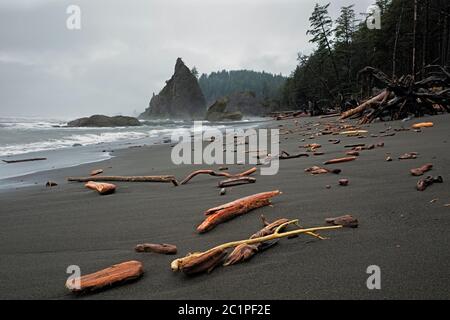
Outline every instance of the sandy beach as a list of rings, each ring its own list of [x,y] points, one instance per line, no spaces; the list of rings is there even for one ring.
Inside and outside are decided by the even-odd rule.
[[[42,172],[20,178],[37,185],[31,187],[0,191],[0,299],[448,299],[450,295],[450,232],[450,208],[444,205],[450,203],[450,115],[445,115],[403,122],[374,123],[364,128],[379,136],[362,138],[339,136],[340,145],[327,142],[335,136],[320,136],[310,139],[299,131],[280,136],[280,149],[293,153],[303,152],[298,146],[310,143],[321,143],[324,155],[282,161],[279,173],[275,176],[255,176],[257,183],[230,188],[225,196],[219,196],[218,177],[199,176],[184,186],[176,187],[171,184],[147,183],[117,183],[118,189],[114,195],[101,196],[77,183],[67,183],[66,176],[86,176],[91,170],[101,168],[109,175],[175,175],[179,180],[197,168],[216,168],[220,166],[175,166],[170,160],[171,146],[162,145],[120,150],[110,160],[58,170]],[[350,214],[359,219],[361,225],[356,229],[344,229],[323,233],[329,240],[320,241],[306,236],[280,242],[277,246],[258,255],[248,262],[225,268],[218,268],[210,274],[190,277],[170,271],[170,261],[193,251],[201,251],[228,241],[245,239],[261,228],[260,214],[271,220],[282,218],[299,219],[304,227],[323,226],[325,218]],[[67,278],[66,269],[69,265],[79,265],[84,275],[127,260],[138,260],[144,264],[145,274],[139,281],[81,297],[75,296],[64,287]],[[273,206],[259,209],[221,225],[205,235],[196,234],[195,229],[202,220],[206,209],[255,193],[280,189],[284,193],[273,200]],[[372,144],[384,141],[385,147],[363,151],[356,161],[332,166],[343,170],[339,176],[331,174],[315,176],[305,173],[304,169],[333,158],[345,156],[345,145],[356,143]],[[409,171],[426,163],[435,165],[429,175],[443,177],[445,183],[432,185],[423,193],[414,188],[419,178],[411,176]],[[135,253],[133,249],[137,243],[174,243],[178,248],[177,256]],[[374,264],[381,268],[381,290],[368,290],[366,268]],[[434,127],[419,132],[393,130],[422,121],[434,121]],[[301,118],[300,128],[314,128],[314,124],[330,122],[334,119]],[[292,119],[271,123],[272,127],[296,128]],[[418,159],[399,161],[398,157],[407,152],[418,152]],[[231,172],[241,172],[251,166],[229,166]],[[350,179],[349,187],[340,187],[337,181],[342,178]],[[60,184],[52,189],[44,187],[48,179]],[[390,127],[394,136],[381,137],[381,132]],[[393,162],[385,161],[387,152],[391,154]]]

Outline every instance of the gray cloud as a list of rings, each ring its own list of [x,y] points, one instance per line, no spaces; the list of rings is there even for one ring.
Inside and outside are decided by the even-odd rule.
[[[0,5],[0,116],[38,116],[71,117],[100,113],[107,114],[131,114],[145,110],[152,93],[160,90],[173,71],[174,64],[177,57],[182,57],[188,66],[196,66],[202,74],[224,69],[252,69],[288,75],[295,67],[297,52],[311,53],[312,48],[306,35],[309,17],[315,4],[314,0],[97,0],[1,0]],[[82,12],[82,30],[70,32],[66,27],[66,8],[71,4],[80,5]],[[332,16],[336,17],[341,6],[357,2],[356,12],[364,12],[372,1],[339,0],[333,1],[330,9]]]

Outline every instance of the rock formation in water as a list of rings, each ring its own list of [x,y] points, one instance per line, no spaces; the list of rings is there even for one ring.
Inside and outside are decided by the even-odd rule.
[[[67,126],[70,127],[117,127],[136,126],[140,126],[141,124],[139,120],[133,117],[122,116],[118,116],[110,117],[102,115],[92,115],[94,116],[77,119],[68,123]]]
[[[148,109],[138,117],[144,119],[203,119],[206,111],[206,102],[203,94],[198,84],[197,79],[179,57],[175,66],[175,71],[171,79],[167,81],[165,86],[158,95],[154,95],[151,100]]]
[[[206,120],[209,121],[213,122],[222,121],[228,121],[226,120],[237,121],[242,120],[243,116],[243,115],[240,111],[234,112],[228,112],[228,108],[227,107],[229,102],[227,98],[223,98],[225,99],[220,99],[213,104],[213,105],[209,107],[206,116]]]

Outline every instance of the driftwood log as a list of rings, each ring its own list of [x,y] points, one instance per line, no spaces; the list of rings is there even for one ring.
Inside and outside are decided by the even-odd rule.
[[[429,163],[424,165],[419,168],[411,169],[410,172],[413,176],[421,176],[425,173],[429,171],[433,168],[433,164]]]
[[[144,272],[142,263],[137,261],[130,261],[118,264],[91,274],[86,275],[81,277],[67,280],[66,287],[74,293],[87,292],[98,290],[103,288],[133,280],[141,277]]]
[[[205,233],[213,229],[218,225],[222,223],[261,207],[267,206],[271,204],[271,198],[281,194],[281,192],[277,190],[277,191],[266,192],[253,195],[243,198],[234,201],[208,210],[204,213],[207,217],[197,228],[197,232],[201,233]]]
[[[41,161],[47,160],[47,158],[29,158],[31,159],[27,159],[11,160],[1,160],[4,162],[8,164],[20,163],[24,162]]]
[[[376,104],[381,104],[389,95],[389,91],[385,90],[381,92],[381,93],[355,108],[345,112],[341,115],[341,120],[346,119],[353,116],[361,113],[367,109],[368,108]]]
[[[251,184],[256,182],[256,179],[251,177],[241,177],[237,178],[232,178],[225,180],[219,182],[218,185],[219,188],[224,188],[229,187],[242,185],[247,184]]]
[[[325,174],[331,173],[335,174],[339,174],[343,171],[339,169],[330,170],[330,169],[314,166],[306,169],[305,168],[305,172],[311,173],[312,175]]]
[[[303,153],[292,155],[288,153],[285,151],[283,151],[279,157],[278,156],[279,160],[286,160],[295,159],[303,157],[309,157],[309,155],[305,153]]]
[[[257,168],[254,167],[244,172],[237,174],[234,175],[226,172],[216,172],[212,170],[198,170],[191,173],[184,179],[179,183],[182,185],[184,185],[188,183],[191,179],[198,175],[208,175],[218,177],[234,178],[238,178],[248,176],[256,172]]]
[[[160,254],[164,254],[169,255],[178,253],[177,252],[177,248],[175,245],[167,244],[150,244],[147,243],[143,244],[139,244],[135,247],[135,251],[140,253],[145,252],[151,252]]]
[[[328,218],[324,221],[326,221],[326,223],[334,225],[340,225],[344,227],[351,228],[357,228],[359,224],[358,220],[357,219],[350,215],[346,215],[344,216],[332,218]]]
[[[104,172],[103,169],[96,169],[98,170],[93,170],[90,172],[90,176],[95,176],[100,174]]]
[[[67,178],[68,181],[73,182],[87,182],[91,181],[98,182],[155,182],[168,183],[172,183],[176,186],[179,186],[178,182],[174,176],[94,176],[92,177],[71,177]]]
[[[342,163],[349,162],[356,160],[358,158],[355,156],[350,156],[352,157],[347,157],[335,159],[329,160],[323,163],[326,165]]]

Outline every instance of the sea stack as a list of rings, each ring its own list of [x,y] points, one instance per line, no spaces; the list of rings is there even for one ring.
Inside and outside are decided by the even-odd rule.
[[[158,95],[153,95],[149,105],[145,112],[138,117],[144,119],[182,119],[199,120],[204,118],[206,110],[206,101],[196,78],[184,63],[180,57],[176,62],[174,73],[170,80],[167,81],[165,86]]]

